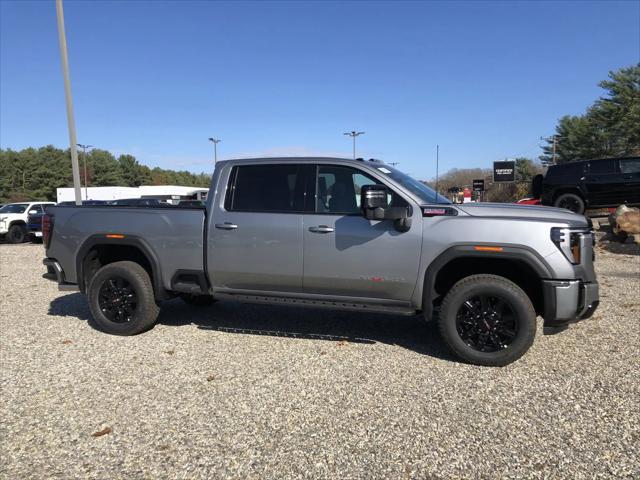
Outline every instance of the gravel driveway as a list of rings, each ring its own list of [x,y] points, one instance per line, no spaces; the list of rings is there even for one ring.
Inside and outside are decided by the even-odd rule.
[[[211,307],[190,307],[177,300],[165,303],[157,327],[141,336],[125,338],[106,335],[91,328],[86,300],[80,294],[59,292],[54,284],[42,279],[42,245],[0,245],[0,323],[1,331],[0,478],[292,478],[640,478],[640,459],[640,255],[625,255],[599,250],[596,264],[601,284],[601,306],[593,318],[558,335],[543,337],[540,331],[532,350],[519,362],[504,368],[476,367],[456,362],[441,345],[435,328],[418,317],[400,317],[219,302]]]

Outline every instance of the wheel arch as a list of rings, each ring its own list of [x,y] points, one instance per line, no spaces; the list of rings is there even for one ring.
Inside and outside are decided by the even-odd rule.
[[[482,243],[483,247],[491,247],[502,249],[493,251],[480,251],[475,249],[476,245],[468,244],[460,244],[449,247],[431,262],[425,273],[422,294],[422,309],[427,318],[432,319],[434,302],[443,299],[447,289],[461,279],[474,274],[496,274],[513,281],[529,295],[536,310],[541,312],[543,308],[543,301],[542,280],[552,278],[551,270],[548,265],[539,254],[529,247],[520,245],[490,244]]]
[[[586,204],[587,202],[586,196],[582,190],[577,186],[570,187],[563,187],[555,189],[553,193],[552,200],[553,204],[561,195],[569,193],[574,194],[580,197]]]
[[[153,285],[155,295],[158,300],[168,298],[168,294],[163,286],[161,268],[158,259],[153,250],[143,238],[127,235],[123,238],[108,237],[104,234],[96,234],[87,238],[81,246],[76,257],[76,269],[78,286],[81,292],[86,292],[87,275],[90,279],[100,267],[107,264],[125,260],[133,261],[141,265],[148,273]]]

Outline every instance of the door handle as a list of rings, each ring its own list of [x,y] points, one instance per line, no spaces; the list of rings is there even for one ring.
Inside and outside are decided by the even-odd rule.
[[[321,225],[317,226],[308,228],[310,232],[317,233],[329,233],[334,232],[334,228],[330,227],[326,225]]]
[[[238,228],[238,226],[237,225],[230,222],[225,222],[223,223],[217,223],[215,224],[215,228],[219,229],[228,230],[233,230]]]

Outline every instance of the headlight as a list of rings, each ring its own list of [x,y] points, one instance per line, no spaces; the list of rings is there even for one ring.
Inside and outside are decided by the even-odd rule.
[[[581,237],[585,234],[591,233],[583,228],[578,229],[554,227],[551,230],[551,239],[568,260],[573,264],[579,264],[581,261]]]

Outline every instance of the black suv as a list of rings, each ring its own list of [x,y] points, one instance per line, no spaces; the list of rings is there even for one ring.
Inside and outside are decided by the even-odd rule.
[[[536,189],[534,179],[534,190],[541,190],[541,204],[568,209],[577,213],[584,213],[586,208],[616,207],[622,204],[631,205],[640,205],[640,157],[630,157],[626,158],[611,158],[573,162],[550,166],[542,182],[541,189]]]

